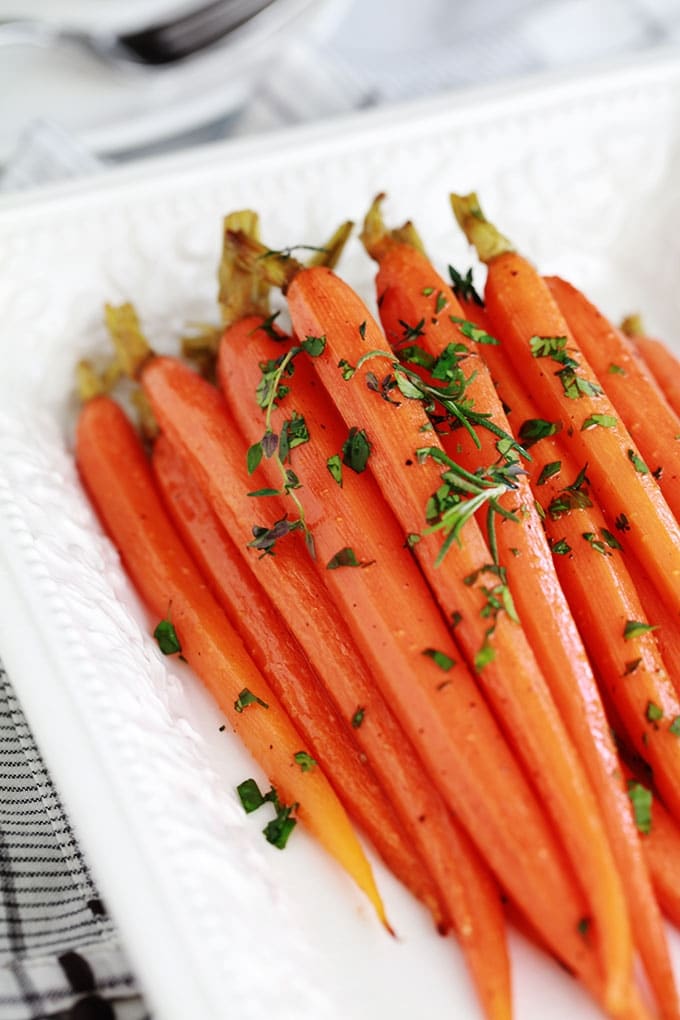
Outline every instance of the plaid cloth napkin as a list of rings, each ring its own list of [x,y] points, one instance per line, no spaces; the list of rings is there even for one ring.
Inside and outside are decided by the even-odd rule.
[[[675,0],[515,0],[462,0],[453,8],[444,0],[420,0],[415,11],[411,0],[392,0],[387,18],[382,0],[355,0],[333,34],[323,42],[299,37],[272,69],[241,114],[191,135],[192,142],[265,131],[283,125],[325,118],[366,105],[409,98],[447,88],[646,49],[653,45],[680,43],[680,8]],[[142,1020],[149,1015],[115,931],[5,673],[0,665],[0,1020]],[[50,180],[100,171],[104,166],[56,125],[32,125],[0,178],[0,190],[10,191]]]

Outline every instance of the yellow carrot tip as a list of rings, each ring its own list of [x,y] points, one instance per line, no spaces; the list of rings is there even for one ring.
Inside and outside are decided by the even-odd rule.
[[[454,215],[469,242],[476,249],[481,262],[488,263],[501,254],[515,251],[514,246],[494,225],[487,220],[480,206],[477,196],[474,192],[464,196],[453,193],[449,196]]]

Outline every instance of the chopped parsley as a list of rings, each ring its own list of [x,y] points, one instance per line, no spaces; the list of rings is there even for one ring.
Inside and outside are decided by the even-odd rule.
[[[649,473],[649,469],[643,460],[637,455],[633,449],[628,449],[627,454],[628,458],[631,462],[638,473],[643,475]]]
[[[356,729],[360,727],[363,723],[365,715],[365,707],[359,706],[355,712],[351,719],[351,726]]]
[[[525,448],[528,448],[542,439],[556,434],[560,432],[562,428],[562,422],[553,422],[538,418],[525,420],[520,426],[518,436]]]
[[[333,570],[344,567],[366,567],[371,565],[376,561],[360,561],[351,547],[343,547],[327,562],[326,569]]]
[[[302,772],[308,772],[314,769],[318,763],[314,758],[305,751],[299,751],[294,754],[294,760],[299,766]]]
[[[620,366],[614,363],[610,363],[606,371],[610,374],[616,374],[620,375],[625,376],[626,374],[625,370]]]
[[[237,713],[242,713],[248,706],[256,704],[268,710],[269,705],[256,695],[251,692],[248,688],[244,688],[240,693],[234,704],[234,708]]]
[[[238,785],[236,789],[242,805],[246,813],[251,813],[261,807],[265,802],[265,798],[261,792],[257,783],[253,778],[248,778]]]
[[[336,454],[328,458],[326,462],[327,468],[333,478],[341,488],[343,484],[342,469],[342,464],[340,456]]]
[[[658,625],[652,625],[637,621],[628,620],[625,625],[623,634],[624,640],[631,640],[649,632],[658,629]]]
[[[594,413],[585,419],[581,427],[581,431],[584,431],[596,426],[608,428],[612,428],[616,426],[618,422],[617,418],[611,415]]]
[[[629,780],[627,792],[632,804],[636,827],[640,833],[645,835],[650,833],[652,826],[652,804],[653,800],[651,791],[640,783],[634,780]]]
[[[583,539],[588,542],[592,549],[602,555],[611,555],[611,553],[608,549],[606,543],[598,539],[596,534],[592,532],[586,532],[582,534]]]
[[[561,469],[561,461],[556,461],[550,462],[543,466],[535,485],[539,486],[545,484],[549,479],[559,473]]]
[[[262,794],[255,780],[251,778],[244,781],[237,787],[237,792],[246,813],[251,813],[267,803],[272,803],[276,812],[275,818],[270,821],[262,831],[267,841],[279,849],[284,849],[291,834],[297,823],[296,819],[292,815],[298,808],[300,804],[285,805],[280,800],[276,790],[273,786],[266,795]]]
[[[552,543],[551,548],[552,553],[556,555],[566,555],[571,552],[571,548],[566,539],[561,539]]]
[[[470,267],[464,275],[458,272],[453,266],[449,265],[448,270],[454,292],[458,298],[468,301],[472,301],[482,308],[484,303],[481,297],[474,287],[473,280],[473,269]]]
[[[153,635],[157,642],[160,650],[165,655],[169,655],[181,653],[182,648],[174,626],[169,619],[163,619],[157,625],[153,633]]]
[[[676,736],[680,736],[680,715],[674,717],[669,726],[669,732]]]
[[[463,336],[478,344],[491,345],[499,345],[499,341],[485,330],[477,326],[472,322],[456,316],[451,315],[450,319],[453,323],[458,325]]]
[[[301,341],[300,346],[310,357],[319,357],[325,350],[327,343],[327,338],[324,336],[318,337],[308,336],[303,340]]]
[[[661,707],[652,701],[648,701],[645,714],[647,720],[653,723],[658,723],[663,717],[663,711]]]
[[[298,446],[309,442],[310,437],[304,417],[293,411],[293,417],[285,420],[282,426],[279,441],[279,456],[282,463],[286,462],[290,455],[290,451]]]
[[[432,648],[428,648],[423,650],[422,654],[432,659],[440,669],[446,672],[452,669],[455,664],[455,660],[445,653],[439,650]]]
[[[425,319],[421,318],[419,322],[414,326],[412,326],[400,319],[398,320],[403,332],[402,333],[402,340],[405,342],[409,342],[415,340],[424,334]]]
[[[571,399],[577,399],[582,396],[598,396],[602,394],[602,389],[598,384],[580,376],[577,371],[580,366],[578,360],[568,353],[567,348],[568,338],[564,336],[532,336],[529,341],[532,357],[537,358],[549,358],[563,367],[555,373],[562,384],[564,394]]]
[[[352,426],[349,431],[348,437],[343,444],[342,449],[342,462],[356,473],[362,473],[366,468],[371,451],[371,444],[364,429]]]
[[[624,676],[629,675],[635,672],[642,662],[642,658],[639,657],[635,659],[627,661],[625,665]]]

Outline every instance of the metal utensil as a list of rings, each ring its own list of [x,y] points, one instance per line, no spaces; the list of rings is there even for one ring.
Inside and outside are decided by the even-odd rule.
[[[254,19],[277,0],[213,0],[196,9],[136,31],[124,33],[79,31],[36,20],[18,19],[0,21],[0,44],[30,43],[34,45],[49,46],[63,42],[76,45],[110,62],[158,66],[181,61],[211,46]]]

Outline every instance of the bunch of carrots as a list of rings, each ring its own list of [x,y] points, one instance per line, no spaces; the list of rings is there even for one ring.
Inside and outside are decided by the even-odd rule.
[[[428,907],[440,932],[455,931],[488,1020],[509,1020],[513,1011],[505,926],[509,918],[573,974],[612,1018],[680,1017],[662,914],[680,925],[680,378],[674,357],[634,320],[618,331],[578,290],[559,278],[545,279],[486,219],[474,195],[451,197],[455,217],[488,269],[483,299],[474,288],[471,272],[440,277],[411,222],[391,231],[383,222],[380,196],[368,211],[361,239],[375,263],[379,321],[333,268],[349,231],[347,224],[305,265],[260,243],[255,213],[227,216],[219,275],[222,325],[186,342],[184,358],[155,356],[130,305],[107,311],[116,353],[103,373],[80,364],[81,407],[75,452],[84,485],[153,619],[162,651],[185,656],[272,782],[268,794],[246,779],[238,789],[245,811],[273,804],[265,838],[282,849],[300,819],[366,893],[388,930],[387,916],[353,825],[359,827],[394,874]],[[138,380],[144,439],[107,392],[122,374]],[[272,285],[285,293],[292,330],[284,332],[268,309]]]

